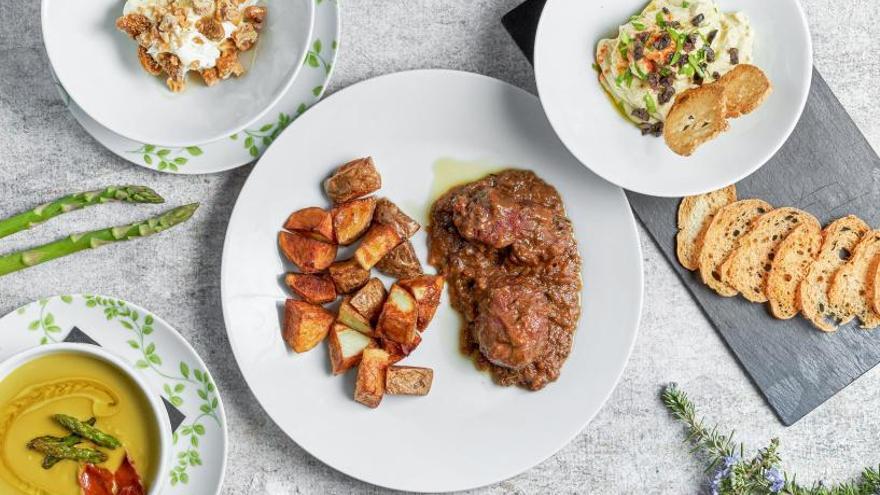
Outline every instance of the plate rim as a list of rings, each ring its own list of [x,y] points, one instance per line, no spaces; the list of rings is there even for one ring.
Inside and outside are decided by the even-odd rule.
[[[557,123],[562,121],[557,112],[545,102],[546,98],[541,96],[549,93],[545,77],[540,76],[546,73],[541,71],[541,61],[544,57],[548,28],[548,12],[556,6],[561,5],[563,0],[547,0],[540,16],[536,32],[533,60],[535,80],[541,106],[552,128],[568,151],[585,167],[605,180],[623,189],[645,195],[657,197],[679,197],[702,194],[716,190],[738,182],[754,173],[768,163],[788,141],[803,113],[812,87],[812,74],[814,65],[813,42],[808,20],[800,0],[788,0],[795,6],[801,26],[806,35],[807,44],[802,48],[807,55],[808,61],[804,89],[799,99],[797,112],[785,127],[784,139],[767,148],[767,152],[749,168],[740,172],[730,184],[719,183],[707,188],[672,190],[663,189],[658,190],[645,186],[620,183],[609,174],[601,172],[588,165],[589,160],[582,160],[582,154],[577,147],[565,141],[557,130]]]
[[[615,373],[613,384],[601,399],[600,404],[593,413],[585,417],[575,432],[569,437],[564,439],[545,457],[529,462],[529,466],[524,469],[493,479],[478,485],[462,484],[451,488],[435,489],[429,492],[446,492],[481,488],[496,484],[526,472],[557,454],[574,440],[604,408],[619,384],[626,370],[633,353],[640,329],[644,305],[644,262],[640,235],[635,217],[625,192],[617,186],[610,185],[616,189],[615,193],[622,201],[628,216],[627,229],[633,236],[633,246],[637,254],[636,279],[638,285],[633,333],[626,345],[625,358]],[[346,94],[354,88],[364,85],[381,84],[387,79],[416,77],[423,75],[446,77],[470,77],[493,84],[510,88],[520,95],[533,99],[538,98],[525,90],[507,82],[485,75],[467,71],[448,69],[414,69],[380,75],[351,85],[333,94],[319,103],[336,99],[337,95]],[[395,490],[421,490],[417,487],[396,486],[386,483],[379,483],[341,469],[330,462],[326,457],[317,455],[310,449],[296,441],[264,406],[263,402],[253,388],[247,375],[241,365],[233,338],[228,338],[236,363],[248,388],[264,412],[292,442],[323,464],[340,473],[370,485]],[[232,240],[232,225],[243,194],[240,193],[233,208],[226,231],[221,258],[221,305],[226,333],[230,335],[229,313],[227,301],[229,291],[226,287],[229,265],[226,261]],[[242,187],[242,192],[253,177],[253,172]],[[307,121],[297,125],[306,125]]]
[[[250,153],[242,144],[242,140],[235,141],[234,149],[226,148],[231,138],[179,148],[161,148],[152,144],[129,140],[112,132],[89,117],[69,96],[49,66],[49,70],[63,103],[76,121],[92,139],[116,156],[127,162],[152,171],[174,175],[203,175],[225,172],[251,164],[269,147],[263,143],[256,144]],[[309,45],[313,47],[317,40],[331,46],[332,53],[324,60],[326,66],[313,69],[321,71],[321,75],[313,80],[308,71],[301,72],[282,100],[292,95],[297,99],[290,102],[282,101],[272,109],[271,113],[279,112],[292,121],[322,98],[330,84],[335,71],[339,53],[338,46],[342,44],[341,6],[338,0],[316,0],[314,33]],[[172,160],[175,165],[163,168],[160,163],[161,152],[167,153],[169,164]],[[145,153],[153,154],[151,161],[146,161]],[[180,158],[184,158],[185,165],[176,163]],[[251,128],[239,132],[254,131],[259,129]],[[263,125],[280,125],[273,121]],[[313,88],[311,84],[319,85]]]
[[[195,143],[182,141],[163,142],[151,141],[157,146],[172,148],[184,148],[188,146],[199,146],[221,140],[232,134],[239,133],[267,115],[272,110],[290,90],[303,68],[303,63],[313,39],[317,6],[315,2],[310,0],[305,0],[309,14],[308,31],[303,45],[292,73],[288,76],[283,88],[277,92],[268,104],[259,112],[250,118],[245,120],[243,125],[237,125],[218,133],[211,137],[199,139]],[[66,1],[64,0],[41,0],[40,15],[41,38],[52,72],[57,80],[63,87],[67,88],[61,76],[55,68],[57,58],[53,56],[49,41],[50,35],[46,25],[49,4],[54,1]],[[101,126],[126,139],[137,142],[151,142],[144,136],[136,136],[129,130],[128,134],[123,134],[117,130],[111,129],[109,125],[96,117],[85,109],[70,92],[65,89],[69,97],[83,113]]]
[[[170,331],[166,332],[187,352],[197,359],[197,363],[209,374],[217,392],[216,396],[218,403],[219,416],[221,420],[222,461],[220,466],[220,474],[214,494],[219,495],[224,487],[228,464],[229,440],[228,418],[226,412],[223,396],[217,383],[214,374],[201,356],[174,326],[162,317],[138,304],[122,298],[96,293],[89,293],[78,292],[74,293],[60,293],[39,298],[18,306],[0,316],[0,321],[20,315],[21,311],[38,304],[43,300],[49,301],[56,300],[62,301],[65,297],[85,299],[85,296],[90,296],[108,299],[124,303],[129,307],[138,311],[143,315],[150,315],[157,322],[162,324]],[[163,481],[162,493],[169,489],[169,484]],[[38,343],[29,348],[35,348],[44,345],[52,345],[52,343],[44,344]],[[169,458],[169,465],[173,465],[174,459]]]

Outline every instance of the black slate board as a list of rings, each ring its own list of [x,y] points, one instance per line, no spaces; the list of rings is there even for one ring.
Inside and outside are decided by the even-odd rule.
[[[801,317],[781,322],[771,317],[764,306],[750,303],[741,298],[721,298],[704,286],[694,274],[682,268],[676,260],[674,240],[678,199],[652,197],[627,192],[632,208],[709,319],[718,330],[784,425],[789,426],[816,408],[880,362],[880,330],[866,333],[852,324],[833,334],[826,334],[815,329]],[[811,90],[804,113],[787,143],[763,168],[737,184],[739,198],[759,197],[776,206],[794,206],[811,212],[824,223],[848,214],[856,214],[875,227],[880,227],[880,159],[836,98],[820,74],[814,70]],[[530,60],[539,13],[546,0],[530,0],[506,15],[502,22]]]

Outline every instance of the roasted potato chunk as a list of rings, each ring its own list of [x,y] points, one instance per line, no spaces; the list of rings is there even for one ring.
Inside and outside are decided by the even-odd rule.
[[[342,261],[336,262],[329,267],[329,274],[332,279],[337,291],[342,294],[347,294],[355,291],[366,285],[370,277],[370,271],[366,270],[354,259]]]
[[[358,312],[351,304],[351,298],[347,296],[340,305],[338,312],[337,321],[364,334],[368,336],[374,336],[374,331],[369,320]]]
[[[334,227],[337,242],[341,245],[347,245],[351,244],[364,234],[371,224],[376,204],[375,198],[370,197],[350,201],[333,208],[332,213],[333,229]]]
[[[329,211],[317,207],[308,207],[294,212],[290,215],[284,225],[285,229],[302,233],[321,241],[330,243],[334,242],[334,230],[332,217]]]
[[[381,188],[381,178],[375,167],[371,156],[354,160],[343,165],[336,170],[332,176],[327,179],[324,184],[325,191],[334,204],[340,204],[372,193]]]
[[[313,348],[326,337],[335,319],[333,315],[322,307],[303,301],[288,299],[285,303],[284,325],[283,332],[284,339],[293,350],[299,353],[307,352]]]
[[[415,340],[410,344],[402,344],[386,339],[382,339],[380,347],[389,353],[389,364],[393,364],[398,362],[408,356],[419,346],[422,341],[422,339],[419,333],[415,331]]]
[[[336,288],[332,280],[327,275],[322,275],[295,273],[288,273],[285,277],[285,283],[293,292],[305,301],[315,304],[325,304],[334,301],[337,296]]]
[[[401,237],[396,233],[394,229],[386,225],[378,224],[373,224],[362,240],[355,252],[354,257],[365,270],[369,270],[402,241]]]
[[[396,284],[391,287],[381,313],[377,326],[377,331],[382,337],[404,345],[412,344],[415,340],[417,333],[416,329],[418,314],[418,309],[416,301],[409,291]]]
[[[358,365],[361,359],[363,350],[369,347],[375,347],[375,342],[369,337],[361,333],[342,324],[336,323],[332,327],[329,333],[328,343],[332,374],[336,375],[341,374],[353,367]]]
[[[298,267],[304,273],[314,273],[319,272],[329,267],[335,259],[337,251],[337,245],[316,240],[296,232],[280,231],[279,236],[279,245],[282,252],[288,260]]]
[[[386,393],[396,395],[413,395],[422,396],[427,395],[430,391],[433,379],[433,370],[429,368],[402,366],[389,366],[386,371]]]
[[[403,240],[412,237],[420,228],[420,224],[406,214],[395,204],[387,198],[382,198],[377,201],[374,216],[374,223],[391,226]]]
[[[381,272],[398,279],[405,279],[415,277],[423,273],[422,265],[417,257],[413,246],[411,242],[407,240],[395,247],[376,264],[376,268]]]
[[[381,349],[371,348],[367,348],[363,350],[355,385],[354,398],[357,402],[361,403],[371,408],[376,408],[380,403],[385,391],[385,386],[386,372],[388,365],[388,353]]]
[[[370,321],[376,321],[379,315],[387,293],[383,283],[377,278],[372,278],[369,282],[356,293],[350,300],[351,306],[361,315]]]
[[[422,276],[398,281],[398,284],[409,291],[417,302],[418,312],[417,328],[421,331],[426,329],[430,323],[439,305],[445,281],[443,276],[434,276],[426,275]]]

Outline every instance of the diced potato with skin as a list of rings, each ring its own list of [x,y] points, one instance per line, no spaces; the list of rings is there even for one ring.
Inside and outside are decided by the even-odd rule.
[[[307,352],[313,348],[326,337],[335,319],[334,315],[320,306],[303,301],[288,299],[285,303],[284,325],[283,334],[285,340],[292,349],[299,353]]]
[[[347,294],[355,291],[366,285],[370,277],[370,271],[366,270],[354,259],[342,261],[334,263],[329,267],[329,274],[332,279],[337,291],[342,294]]]
[[[317,274],[287,273],[285,277],[285,283],[294,293],[306,301],[315,304],[323,304],[331,302],[335,300],[337,296],[336,288],[333,282],[327,275]]]
[[[335,375],[341,374],[360,363],[363,350],[369,347],[375,347],[375,342],[369,337],[340,323],[335,323],[331,329],[328,338],[328,343],[332,372]]]
[[[380,224],[373,224],[364,237],[355,252],[354,257],[365,270],[369,270],[394,248],[401,243],[402,240],[392,227]]]
[[[363,351],[361,361],[359,366],[355,385],[354,398],[357,402],[361,403],[371,408],[376,408],[380,403],[385,391],[385,387],[386,373],[388,365],[388,353],[381,349],[373,348],[368,348]]]
[[[350,300],[351,306],[360,314],[370,321],[376,321],[380,313],[387,294],[386,290],[381,280],[377,278],[372,278],[369,282],[354,295]]]
[[[386,339],[381,340],[381,347],[389,353],[389,363],[392,364],[396,363],[408,356],[419,346],[422,341],[420,334],[416,331],[414,341],[410,344],[402,344]]]
[[[417,333],[416,329],[418,313],[417,303],[409,291],[396,284],[391,287],[382,310],[377,327],[377,331],[382,337],[404,345],[412,344],[415,340]]]
[[[359,313],[357,311],[350,303],[351,298],[345,298],[338,309],[337,321],[368,336],[374,336],[374,331],[369,320]]]
[[[337,250],[337,245],[320,241],[295,232],[280,231],[279,236],[279,245],[282,252],[288,260],[298,267],[304,273],[315,273],[326,269],[335,261]]]
[[[341,245],[347,245],[351,244],[364,234],[371,224],[376,204],[376,199],[372,197],[349,201],[332,209],[332,220],[337,242]]]
[[[324,184],[325,191],[334,204],[339,204],[371,194],[381,188],[381,178],[375,167],[371,156],[354,160],[343,165],[336,170],[332,176],[327,179]]]
[[[434,275],[426,275],[405,280],[398,281],[398,284],[406,289],[413,295],[418,307],[418,317],[417,328],[421,331],[426,329],[430,323],[439,305],[445,281],[444,276]]]
[[[321,208],[315,207],[308,207],[291,213],[284,225],[284,229],[304,233],[318,240],[331,243],[334,242],[334,228],[331,213]]]
[[[433,377],[433,370],[429,368],[405,366],[389,366],[386,372],[386,393],[396,395],[409,395],[424,396],[429,393],[432,385]]]
[[[402,239],[407,239],[413,236],[420,228],[420,224],[406,214],[395,204],[387,198],[382,198],[377,201],[374,216],[374,223],[387,225],[392,227]]]
[[[381,272],[398,279],[413,278],[423,273],[422,266],[416,255],[414,248],[411,242],[407,240],[396,247],[392,250],[377,263],[375,267]]]

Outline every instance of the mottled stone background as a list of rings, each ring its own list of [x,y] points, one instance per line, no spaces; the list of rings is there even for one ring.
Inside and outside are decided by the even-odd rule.
[[[349,478],[318,462],[282,434],[254,401],[233,361],[222,321],[219,284],[221,252],[227,218],[251,167],[213,176],[177,177],[156,173],[128,164],[105,150],[79,127],[63,106],[51,82],[40,34],[39,3],[35,0],[4,0],[0,6],[0,215],[5,216],[66,192],[115,183],[145,183],[163,192],[172,204],[201,200],[204,208],[186,228],[157,238],[83,254],[0,279],[0,314],[40,297],[60,293],[97,292],[120,297],[148,307],[178,328],[208,362],[222,391],[230,423],[231,447],[224,494],[373,493],[382,491]],[[657,398],[661,384],[677,380],[698,401],[708,419],[734,427],[749,447],[759,447],[772,436],[781,437],[786,468],[799,473],[799,480],[844,480],[857,475],[862,466],[880,464],[878,419],[880,370],[873,371],[793,427],[782,428],[643,230],[642,234],[646,276],[646,300],[639,339],[621,383],[597,418],[569,445],[552,458],[520,476],[474,493],[588,493],[693,494],[704,486],[702,466],[685,455],[680,428],[667,417]],[[377,75],[413,68],[445,68],[472,71],[499,78],[534,92],[533,71],[502,29],[498,19],[520,0],[354,0],[343,5],[343,42],[330,92]],[[804,0],[812,30],[817,66],[874,147],[880,146],[880,60],[876,53],[880,3],[874,0]],[[135,220],[144,210],[108,205],[99,216],[79,211],[24,236],[2,241],[2,252],[53,239],[70,231],[104,226],[109,218]]]

